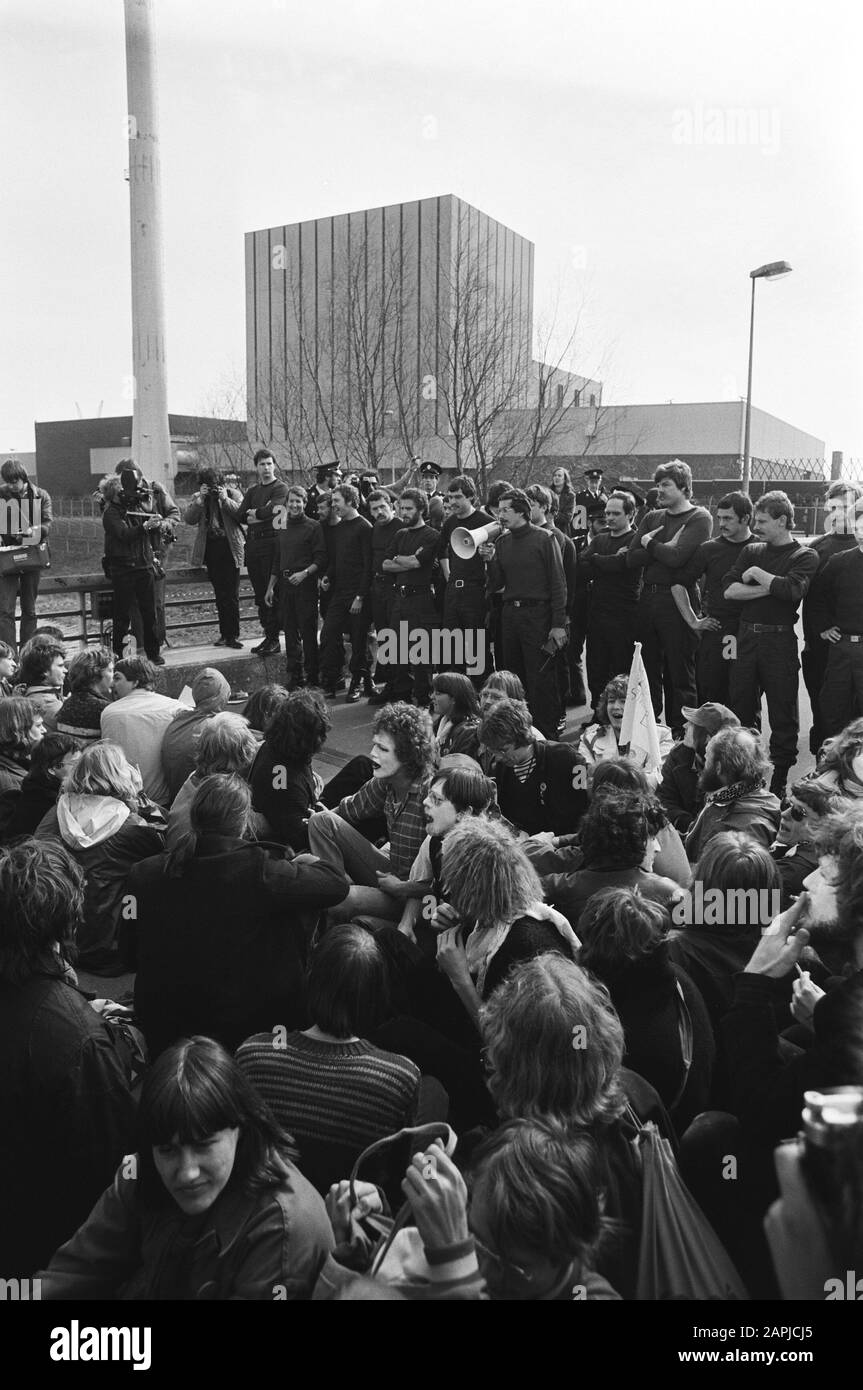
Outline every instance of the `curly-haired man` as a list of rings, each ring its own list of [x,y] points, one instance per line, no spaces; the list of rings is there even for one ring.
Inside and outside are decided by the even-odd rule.
[[[395,922],[400,918],[406,897],[412,895],[415,885],[409,882],[411,867],[427,832],[424,804],[436,762],[436,745],[428,712],[402,702],[385,706],[376,717],[371,750],[372,777],[354,794],[343,798],[335,809],[313,813],[308,828],[310,851],[326,863],[347,873],[353,885],[346,899],[331,914],[331,920],[351,921],[360,913]],[[388,854],[373,846],[356,827],[357,823],[384,816],[390,845]]]

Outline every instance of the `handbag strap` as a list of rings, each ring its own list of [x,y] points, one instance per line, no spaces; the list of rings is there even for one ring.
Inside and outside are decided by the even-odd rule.
[[[678,1031],[683,1067],[683,1075],[676,1094],[668,1107],[669,1113],[673,1112],[680,1102],[687,1084],[692,1064],[694,1047],[694,1034],[691,1016],[680,980],[676,979],[676,996],[678,1020]]]
[[[437,1139],[443,1140],[446,1153],[450,1156],[456,1147],[457,1136],[450,1126],[444,1122],[431,1122],[420,1126],[406,1127],[371,1144],[361,1153],[355,1162],[350,1175],[350,1201],[352,1210],[357,1204],[356,1181],[360,1168],[367,1158],[408,1137],[429,1143]],[[389,1231],[375,1253],[369,1275],[373,1278],[384,1260],[398,1233],[410,1220],[412,1214],[410,1204],[406,1201],[397,1214]]]

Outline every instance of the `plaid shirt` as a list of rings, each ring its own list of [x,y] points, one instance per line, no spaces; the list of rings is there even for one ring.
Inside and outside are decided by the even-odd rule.
[[[430,785],[430,776],[413,781],[400,800],[388,781],[373,778],[368,781],[353,795],[343,799],[336,809],[336,814],[353,824],[366,819],[385,816],[389,837],[389,856],[393,872],[401,879],[407,880],[414,860],[426,835],[426,823],[423,802]]]

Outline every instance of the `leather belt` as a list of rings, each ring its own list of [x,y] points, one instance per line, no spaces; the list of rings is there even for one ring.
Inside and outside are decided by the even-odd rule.
[[[773,624],[753,623],[742,621],[740,627],[745,627],[754,632],[767,633],[794,632],[794,624]]]
[[[304,567],[299,567],[296,569],[285,569],[280,572],[281,577],[289,577],[295,574],[304,572]]]
[[[517,608],[539,606],[550,604],[550,600],[542,599],[522,599],[504,598],[503,603]]]
[[[384,587],[395,588],[395,580],[388,577],[382,574],[373,575],[373,582]]]
[[[647,584],[643,585],[642,590],[643,593],[651,593],[662,592],[666,593],[670,592],[670,585],[655,584]]]
[[[484,580],[459,579],[455,579],[452,582],[454,589],[462,589],[467,586],[480,587],[484,588]]]
[[[401,596],[410,596],[422,594],[430,595],[432,591],[430,585],[410,586],[403,586],[399,585],[398,590]]]
[[[863,643],[863,634],[858,634],[842,633],[840,640],[849,642],[855,644]]]

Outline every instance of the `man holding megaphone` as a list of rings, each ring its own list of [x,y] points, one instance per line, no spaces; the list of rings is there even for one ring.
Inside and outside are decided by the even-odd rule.
[[[496,542],[487,542],[481,546],[479,554],[489,562],[489,584],[491,591],[502,589],[502,665],[520,675],[526,688],[528,702],[535,724],[548,739],[555,740],[561,711],[556,680],[543,668],[547,654],[543,648],[550,643],[560,649],[566,644],[566,584],[560,549],[552,534],[530,523],[531,502],[523,491],[513,488],[499,498],[498,520],[505,529]]]
[[[451,480],[447,492],[452,509],[442,528],[439,557],[442,571],[447,582],[444,601],[443,625],[446,629],[484,630],[487,624],[486,567],[479,550],[482,545],[499,535],[501,529],[488,514],[476,507],[476,486],[470,477],[459,475]]]

